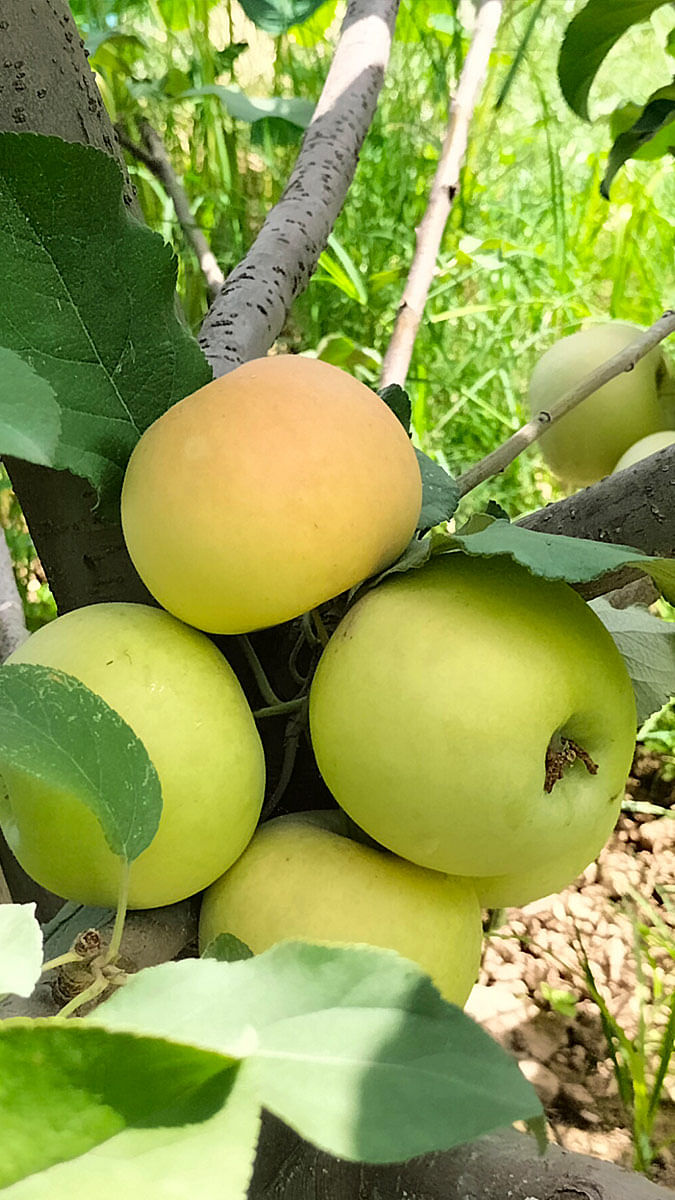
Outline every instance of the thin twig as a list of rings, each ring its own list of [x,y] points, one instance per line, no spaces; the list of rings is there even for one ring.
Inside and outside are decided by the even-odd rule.
[[[404,384],[431,283],[433,279],[444,230],[459,185],[461,168],[466,151],[471,120],[481,92],[498,29],[502,11],[502,0],[480,0],[477,10],[475,30],[461,73],[456,94],[451,101],[449,120],[440,159],[431,189],[428,205],[417,231],[416,247],[411,268],[398,311],[392,337],[384,358],[381,377],[382,387],[394,383]]]
[[[618,375],[633,370],[637,362],[656,346],[675,331],[675,311],[669,310],[654,324],[632,343],[586,376],[573,388],[564,393],[549,411],[542,411],[496,449],[460,476],[457,480],[461,497],[465,495],[506,468],[548,428],[584,400]]]
[[[194,219],[186,193],[172,165],[162,139],[150,124],[145,121],[140,124],[144,147],[138,144],[118,125],[117,132],[121,144],[153,173],[160,181],[173,204],[177,219],[199,262],[211,299],[217,295],[224,281],[224,276],[203,232]]]
[[[202,324],[200,343],[217,377],[245,362],[266,354],[283,327],[292,302],[306,287],[351,185],[361,147],[374,114],[388,59],[399,0],[349,0],[337,48],[323,89],[291,175],[280,201],[269,213],[251,249],[229,277]]]

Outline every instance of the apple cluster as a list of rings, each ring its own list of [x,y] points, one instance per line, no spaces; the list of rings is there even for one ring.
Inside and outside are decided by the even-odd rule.
[[[473,558],[457,550],[437,556],[421,569],[390,575],[350,606],[322,654],[308,697],[311,740],[319,770],[339,806],[335,811],[276,818],[258,826],[265,784],[264,753],[251,711],[235,674],[206,633],[242,633],[288,621],[375,575],[398,558],[416,531],[423,494],[417,457],[402,424],[375,393],[338,369],[308,357],[276,356],[247,364],[175,405],[144,433],[130,458],[122,495],[122,523],[131,559],[161,607],[102,603],[65,614],[35,633],[9,660],[51,666],[76,677],[116,709],[144,743],[162,781],[163,809],[158,834],[131,867],[130,906],[157,907],[205,890],[200,931],[202,947],[222,931],[236,935],[256,953],[287,937],[388,946],[421,963],[447,998],[463,1005],[478,971],[482,906],[518,905],[565,885],[599,852],[615,822],[634,747],[636,717],[632,686],[615,644],[595,614],[568,585],[537,578],[510,560]],[[94,817],[78,799],[15,771],[8,776],[0,823],[19,861],[37,881],[64,897],[90,904],[115,905],[120,868]]]

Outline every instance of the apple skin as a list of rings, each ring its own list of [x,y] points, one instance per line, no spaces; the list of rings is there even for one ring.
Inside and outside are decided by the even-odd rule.
[[[621,455],[642,436],[672,427],[675,423],[675,403],[665,387],[668,375],[661,347],[657,347],[636,364],[634,369],[615,378],[558,421],[539,438],[539,445],[550,470],[570,487],[586,486],[610,474]],[[532,414],[549,410],[558,399],[590,372],[635,341],[642,331],[638,326],[625,322],[613,321],[584,329],[553,344],[536,364],[530,381],[529,398]]]
[[[302,813],[273,819],[261,826],[239,860],[205,893],[200,917],[199,940],[202,951],[220,933],[232,933],[258,954],[282,939],[301,939],[316,942],[361,943],[391,949],[418,963],[432,979],[446,999],[463,1006],[479,972],[482,932],[480,908],[472,883],[419,868],[382,850],[362,845],[337,832],[339,826],[329,813]]]
[[[205,888],[239,856],[254,832],[263,800],[265,773],[263,750],[251,711],[235,675],[216,647],[206,637],[159,610],[138,604],[110,603],[90,606],[63,615],[33,634],[7,661],[46,665],[69,673],[99,695],[124,718],[144,744],[159,774],[163,796],[163,809],[157,836],[131,867],[129,904],[134,909],[170,904]],[[96,817],[80,800],[13,770],[3,775],[9,796],[0,806],[0,825],[17,859],[32,878],[56,894],[81,903],[115,907],[120,877],[120,860],[109,850]]]
[[[413,535],[421,507],[421,478],[415,452],[404,428],[386,404],[368,387],[334,366],[314,359],[290,355],[255,360],[212,382],[171,408],[142,435],[129,460],[122,495],[122,524],[129,552],[140,577],[162,606],[186,622],[206,631],[233,634],[274,625],[298,616],[379,571],[399,557]]]
[[[535,883],[548,893],[546,864],[555,888],[561,886],[557,862],[574,864],[571,878],[599,853],[613,822],[635,746],[636,712],[631,681],[614,642],[596,615],[567,584],[539,579],[507,558],[482,559],[455,552],[437,557],[420,569],[386,580],[356,603],[339,625],[320,659],[310,694],[310,728],[318,768],[335,799],[361,828],[387,848],[417,864],[454,875],[524,877],[540,871]],[[599,766],[595,776],[578,760],[567,766],[549,794],[545,791],[546,755],[553,736],[560,734],[577,742]]]
[[[647,435],[629,447],[621,457],[614,467],[614,473],[634,465],[640,461],[675,443],[675,430],[670,429]]]

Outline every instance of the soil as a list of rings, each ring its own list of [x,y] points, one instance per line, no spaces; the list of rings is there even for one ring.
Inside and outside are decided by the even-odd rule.
[[[621,1101],[598,1005],[591,999],[584,974],[583,951],[609,1011],[631,1039],[639,1033],[641,1008],[646,1026],[647,1080],[654,1079],[658,1046],[667,1018],[665,1002],[675,987],[675,818],[675,784],[664,777],[663,760],[638,746],[626,798],[654,806],[664,814],[624,812],[607,847],[576,882],[560,894],[505,913],[503,924],[486,937],[481,974],[466,1009],[520,1060],[521,1068],[537,1089],[547,1114],[550,1138],[567,1148],[633,1167],[634,1148],[631,1116]],[[675,1188],[675,1061],[672,1057],[651,1142],[660,1149],[649,1174],[660,1185]]]

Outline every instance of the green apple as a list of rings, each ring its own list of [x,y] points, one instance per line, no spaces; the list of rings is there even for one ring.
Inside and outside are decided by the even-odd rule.
[[[479,905],[472,883],[421,868],[381,850],[362,845],[341,834],[332,814],[315,813],[277,818],[262,825],[238,861],[205,893],[200,918],[199,940],[202,950],[220,933],[232,933],[257,953],[284,939],[300,939],[317,942],[360,943],[391,949],[416,962],[429,974],[446,999],[463,1006],[479,971],[482,930]]]
[[[567,583],[545,581],[506,558],[482,559],[455,552],[435,557],[428,565],[384,581],[355,604],[337,628],[320,660],[310,694],[311,735],[319,770],[336,800],[360,827],[393,852],[419,865],[454,875],[535,877],[542,895],[561,885],[559,862],[570,879],[600,851],[616,816],[635,745],[636,713],[631,681],[616,645],[596,615]]]
[[[539,444],[545,459],[553,473],[571,487],[586,486],[611,473],[621,455],[640,438],[675,425],[675,407],[664,357],[660,347],[656,347],[635,365],[633,370],[616,377],[559,420],[540,437]],[[638,326],[625,322],[614,321],[590,327],[562,339],[550,347],[535,366],[530,383],[529,398],[532,415],[549,410],[559,398],[592,371],[636,340],[642,331]]]
[[[625,469],[675,443],[675,430],[669,429],[648,435],[630,446],[621,457],[614,467],[615,472]]]
[[[129,903],[134,908],[167,905],[201,890],[219,876],[239,855],[254,833],[263,798],[265,772],[262,746],[245,695],[227,662],[209,639],[160,610],[137,604],[108,603],[83,608],[64,615],[37,631],[7,660],[11,663],[33,663],[60,669],[77,678],[117,711],[143,742],[157,770],[163,793],[163,810],[156,838],[131,866]],[[108,848],[98,821],[81,800],[13,769],[2,773],[8,794],[0,804],[0,825],[17,859],[32,878],[59,895],[85,904],[115,906],[120,876],[120,861]],[[96,737],[95,729],[82,729],[82,737]]]

